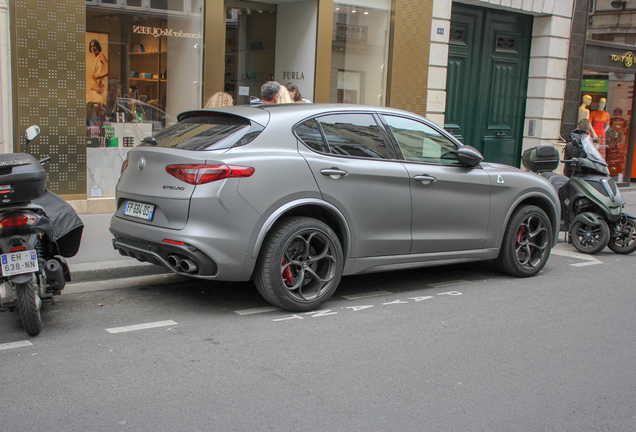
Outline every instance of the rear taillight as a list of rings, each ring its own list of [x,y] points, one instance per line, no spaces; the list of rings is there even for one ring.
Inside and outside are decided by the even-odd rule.
[[[123,161],[120,174],[124,172],[124,171],[128,166],[129,163],[127,159]]]
[[[16,214],[18,215],[13,215],[5,217],[0,220],[0,224],[4,227],[15,227],[24,225],[29,224],[33,224],[37,219],[38,217],[21,214]]]
[[[228,178],[234,178],[249,177],[253,175],[255,169],[251,167],[224,165],[179,164],[166,166],[166,172],[180,180],[189,184],[198,185],[212,182]]]

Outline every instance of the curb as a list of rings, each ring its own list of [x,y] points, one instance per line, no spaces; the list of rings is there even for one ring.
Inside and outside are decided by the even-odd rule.
[[[116,260],[97,263],[79,263],[77,264],[69,263],[71,278],[71,283],[99,281],[156,275],[173,274],[169,269],[152,264],[140,262],[135,260]]]

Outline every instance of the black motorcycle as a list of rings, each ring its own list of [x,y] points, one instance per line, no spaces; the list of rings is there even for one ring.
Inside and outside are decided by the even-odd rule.
[[[43,301],[52,301],[54,296],[59,295],[71,278],[66,258],[74,256],[79,249],[83,228],[83,224],[72,207],[57,195],[45,189],[46,173],[42,165],[49,161],[50,157],[40,161],[26,153],[29,143],[40,134],[39,126],[30,126],[25,133],[25,153],[0,154],[0,261],[1,271],[0,306],[1,310],[18,310],[23,327],[32,336],[39,334],[42,329],[41,306]]]
[[[527,150],[523,153],[522,162],[527,169],[538,173],[547,179],[557,191],[561,202],[561,231],[565,231],[567,241],[572,243],[578,251],[588,254],[594,254],[608,247],[614,252],[620,254],[628,254],[636,251],[636,217],[622,212],[625,203],[616,184],[609,174],[607,163],[595,147],[588,133],[576,128],[571,134],[565,150],[564,161],[565,167],[563,175],[552,172],[559,165],[559,154],[555,147],[547,145],[535,147]]]

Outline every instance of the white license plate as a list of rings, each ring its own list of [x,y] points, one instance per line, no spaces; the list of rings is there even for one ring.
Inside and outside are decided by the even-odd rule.
[[[0,259],[3,276],[9,276],[19,274],[35,272],[39,270],[37,254],[36,250],[28,250],[5,254],[1,254]]]
[[[124,207],[123,214],[147,220],[152,220],[153,215],[154,211],[154,205],[144,204],[131,201],[126,201]]]

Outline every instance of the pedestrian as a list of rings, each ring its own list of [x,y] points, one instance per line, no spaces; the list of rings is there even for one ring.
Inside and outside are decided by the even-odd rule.
[[[278,102],[276,103],[294,103],[294,102],[291,97],[289,92],[286,87],[281,85],[279,90],[278,97]]]
[[[285,84],[286,89],[288,90],[292,99],[295,103],[311,103],[311,101],[302,97],[300,91],[296,85],[291,82]]]
[[[279,92],[281,87],[279,83],[275,81],[269,81],[262,85],[261,90],[261,100],[266,104],[272,104],[278,102]]]
[[[204,108],[216,108],[220,107],[233,106],[233,99],[231,95],[227,93],[223,92],[217,92],[210,97],[205,104]]]

